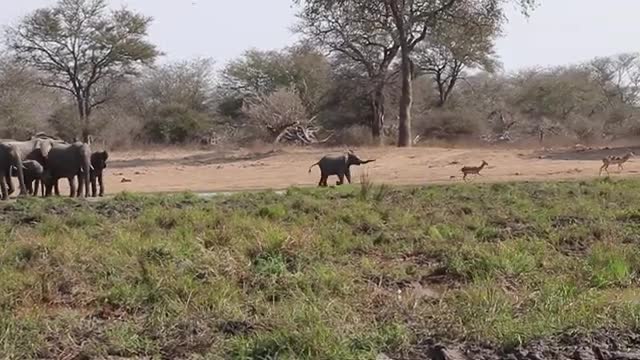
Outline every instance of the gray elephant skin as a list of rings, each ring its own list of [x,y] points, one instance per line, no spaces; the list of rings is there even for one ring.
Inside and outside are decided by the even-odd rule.
[[[0,200],[8,200],[9,194],[13,192],[13,188],[11,180],[11,167],[15,165],[19,179],[22,179],[20,185],[20,196],[27,196],[27,191],[24,182],[23,165],[17,146],[5,143],[0,143]],[[9,190],[7,187],[8,184]]]
[[[64,143],[62,140],[37,133],[37,135],[26,141],[8,140],[4,139],[0,141],[0,169],[0,178],[1,186],[8,186],[8,194],[13,193],[14,189],[11,179],[10,170],[11,166],[16,166],[17,174],[20,190],[19,196],[27,196],[27,191],[24,180],[22,161],[27,160],[35,160],[43,164],[45,160],[41,150],[44,144],[50,145]]]
[[[38,191],[41,187],[42,191],[42,195],[44,196],[44,184],[42,181],[44,173],[44,167],[38,161],[32,160],[24,160],[22,164],[24,180],[27,191],[29,195],[38,195]],[[11,168],[11,176],[18,177],[17,169],[14,165]]]
[[[70,192],[70,197],[80,196],[84,193],[84,197],[89,197],[89,188],[91,163],[90,165],[91,151],[89,145],[80,142],[76,142],[72,144],[60,143],[49,143],[42,144],[41,148],[42,154],[45,159],[45,177],[46,196],[50,196],[53,188],[57,183],[60,178],[67,178],[69,182]],[[78,185],[77,192],[74,179],[78,177]]]
[[[327,180],[329,176],[336,175],[339,179],[336,185],[343,185],[345,176],[347,180],[351,185],[351,177],[350,168],[353,164],[357,166],[376,161],[375,159],[369,160],[360,160],[352,151],[342,155],[327,155],[322,158],[316,163],[309,168],[309,173],[311,173],[312,168],[317,165],[320,169],[321,173],[320,180],[318,186],[325,187],[327,186]]]

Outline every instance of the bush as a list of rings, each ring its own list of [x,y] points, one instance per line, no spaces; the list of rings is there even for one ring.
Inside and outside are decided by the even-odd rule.
[[[208,127],[209,120],[206,114],[201,113],[180,105],[172,105],[161,106],[155,115],[145,123],[143,130],[144,137],[153,142],[172,144],[178,144],[198,140],[203,130]]]
[[[480,134],[483,130],[485,126],[482,121],[483,116],[479,114],[474,114],[469,112],[444,110],[434,110],[419,117],[416,117],[413,122],[414,133],[424,139],[456,140]]]
[[[297,93],[292,89],[286,88],[282,88],[269,95],[259,96],[247,100],[243,110],[244,113],[254,125],[266,130],[271,138],[266,140],[273,140],[286,128],[297,123],[304,124],[309,122],[309,118],[304,105]]]
[[[364,146],[374,144],[374,143],[370,128],[368,126],[358,125],[354,125],[349,127],[342,129],[336,131],[330,141],[332,145]]]

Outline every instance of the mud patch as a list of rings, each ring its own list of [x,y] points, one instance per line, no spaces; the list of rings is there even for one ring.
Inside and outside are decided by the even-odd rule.
[[[392,358],[409,360],[420,359],[442,360],[446,359],[455,360],[528,360],[561,359],[584,360],[640,360],[640,333],[632,331],[601,330],[590,334],[583,334],[575,332],[571,332],[533,341],[521,346],[506,348],[487,344],[441,343],[429,338],[423,341],[407,356],[397,356]]]

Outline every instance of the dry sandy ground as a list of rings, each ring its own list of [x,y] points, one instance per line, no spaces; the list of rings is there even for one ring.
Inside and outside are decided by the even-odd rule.
[[[170,150],[138,152],[118,152],[111,154],[109,166],[105,174],[105,183],[108,195],[122,191],[135,192],[174,192],[187,190],[197,192],[234,191],[264,189],[281,189],[293,186],[315,186],[319,179],[319,170],[316,166],[308,173],[309,166],[317,161],[323,154],[342,151],[340,149],[282,149],[258,151],[240,150],[222,152],[214,150],[204,151]],[[602,157],[609,155],[622,155],[631,148],[606,149],[578,151],[574,148],[544,152],[528,149],[483,148],[447,148],[419,147],[408,149],[385,147],[381,148],[360,148],[354,150],[362,159],[376,159],[376,162],[364,166],[352,168],[354,182],[359,182],[361,174],[367,173],[372,182],[403,185],[461,182],[460,168],[465,165],[479,165],[483,159],[490,164],[475,181],[529,181],[559,179],[580,179],[597,177]],[[631,159],[621,174],[612,166],[611,176],[637,176],[640,172],[640,164]],[[333,184],[338,178],[332,177],[328,181]]]

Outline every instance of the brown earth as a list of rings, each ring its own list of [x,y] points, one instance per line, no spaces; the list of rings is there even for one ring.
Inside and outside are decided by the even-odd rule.
[[[205,192],[268,189],[282,189],[294,186],[315,186],[319,179],[319,170],[316,166],[308,173],[309,166],[317,161],[323,154],[342,151],[342,149],[298,149],[288,148],[279,150],[269,149],[260,151],[243,149],[222,151],[218,150],[154,150],[112,153],[105,175],[107,194],[122,192],[175,192],[184,191]],[[372,182],[402,185],[461,182],[460,167],[467,165],[479,165],[483,159],[490,163],[474,181],[492,182],[584,179],[597,177],[602,158],[607,155],[621,155],[634,148],[625,147],[614,149],[582,149],[572,148],[542,151],[529,149],[416,147],[408,149],[392,147],[354,149],[362,159],[376,159],[375,163],[353,168],[353,181],[360,182],[362,173],[366,173]],[[640,172],[640,166],[632,159],[620,174],[614,165],[610,170],[612,176],[637,176]],[[334,177],[329,180],[331,185],[338,179]]]
[[[502,348],[493,346],[489,344],[480,345],[476,344],[451,344],[443,345],[430,340],[425,340],[423,344],[417,346],[414,353],[407,356],[399,356],[399,358],[410,360],[418,359],[433,360],[540,360],[548,359],[569,360],[640,360],[640,335],[634,331],[603,330],[588,334],[583,334],[575,332],[546,337],[514,348]]]

